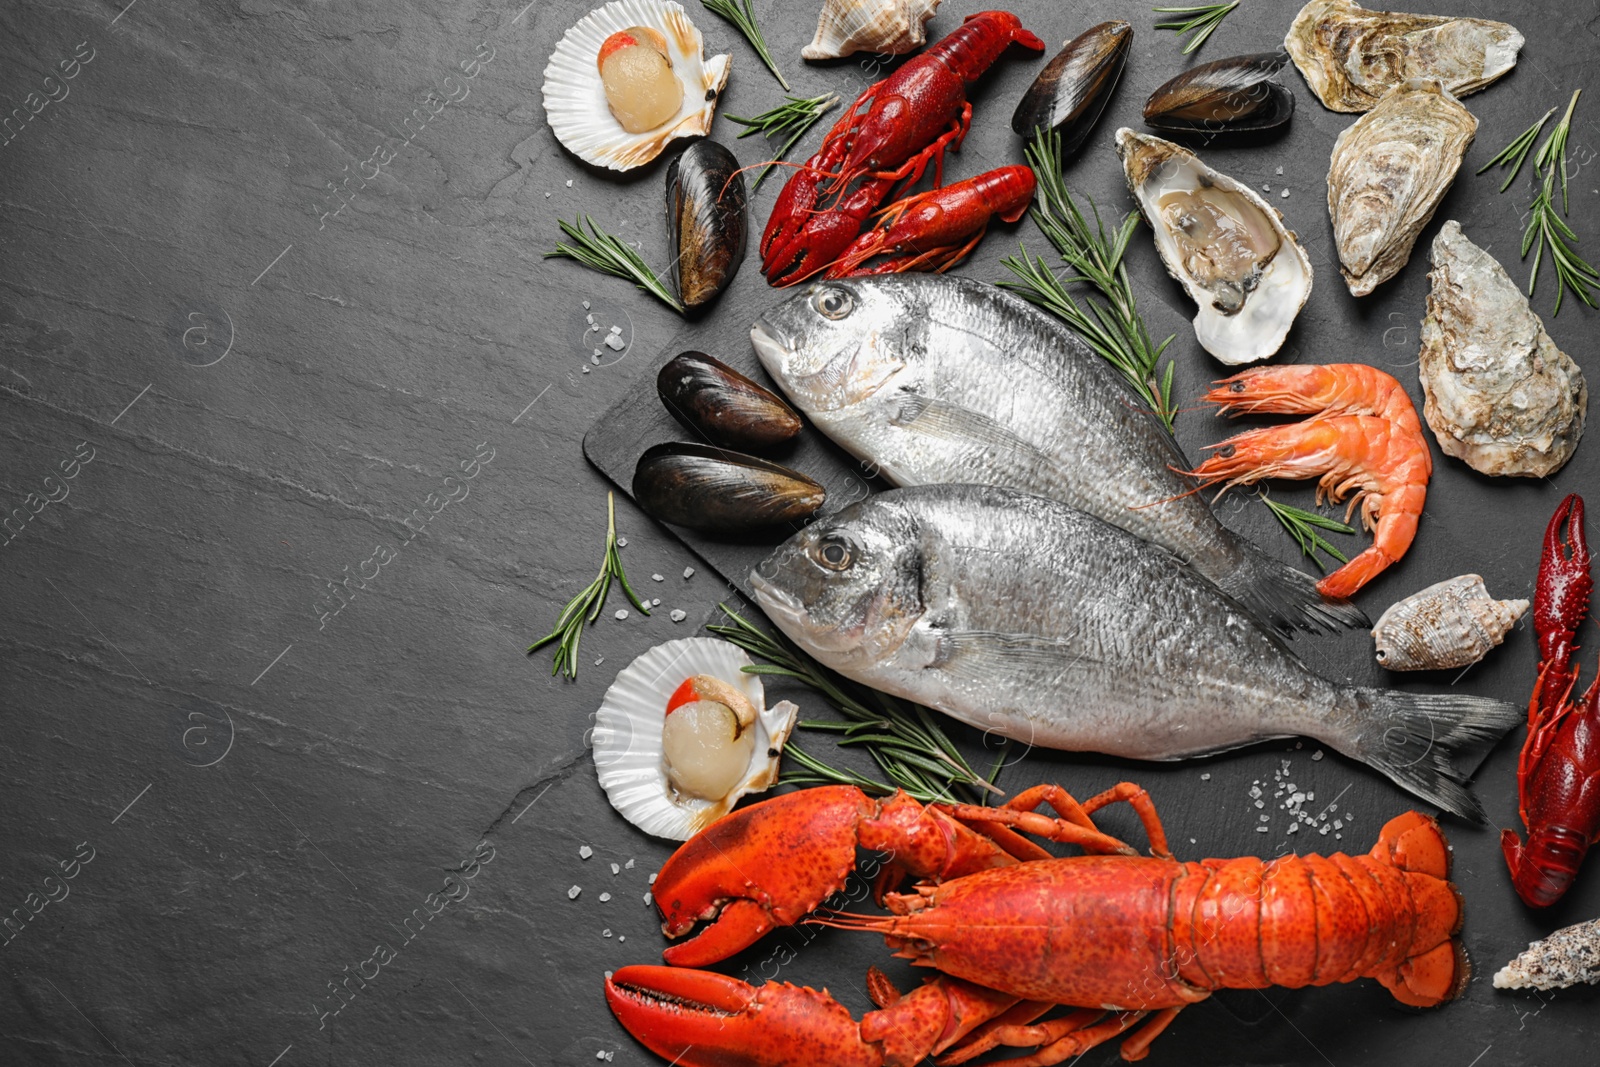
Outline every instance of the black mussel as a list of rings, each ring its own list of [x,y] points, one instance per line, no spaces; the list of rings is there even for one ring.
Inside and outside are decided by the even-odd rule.
[[[825,500],[825,488],[810,478],[781,465],[759,458],[701,444],[669,443],[649,447],[639,459],[633,479],[633,497],[644,510],[659,521],[713,533],[737,533],[804,520],[816,512]]]
[[[691,145],[672,162],[666,174],[666,200],[672,280],[682,302],[692,310],[710,302],[731,283],[744,259],[747,239],[747,193],[737,161],[725,147],[706,138]]]
[[[1061,134],[1063,155],[1071,153],[1085,140],[1104,108],[1120,76],[1133,39],[1132,28],[1126,21],[1114,20],[1097,25],[1066,44],[1062,51],[1043,69],[1019,103],[1012,120],[1012,129],[1019,135],[1031,138],[1040,127]]]
[[[1289,122],[1294,112],[1294,95],[1272,79],[1289,59],[1287,52],[1249,54],[1211,62],[1193,68],[1164,83],[1151,95],[1144,108],[1144,121],[1153,128],[1176,132],[1247,132],[1273,129]]]
[[[775,446],[798,435],[802,425],[799,416],[776,395],[713,357],[690,350],[671,359],[658,372],[657,389],[665,407],[690,429],[701,433],[714,444],[735,448],[758,449]]]

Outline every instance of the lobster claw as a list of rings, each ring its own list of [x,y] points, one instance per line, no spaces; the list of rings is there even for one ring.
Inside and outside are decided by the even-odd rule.
[[[672,965],[696,967],[720,961],[746,947],[777,926],[792,925],[843,886],[855,863],[858,824],[878,811],[878,805],[852,786],[827,786],[777,796],[726,815],[685,843],[662,867],[651,892],[663,916],[663,933],[670,938],[682,937],[701,920],[715,920],[696,937],[666,949],[662,957]]]
[[[1583,498],[1572,493],[1558,506],[1547,527],[1534,595],[1533,620],[1540,648],[1541,678],[1536,693],[1541,714],[1553,713],[1577,675],[1570,665],[1573,642],[1587,612],[1593,583],[1590,574],[1591,557],[1586,545]],[[1562,525],[1566,525],[1566,546],[1562,540]]]
[[[656,966],[627,966],[606,980],[606,1000],[623,1027],[650,1050],[681,1067],[807,1067],[816,1063],[842,1067],[884,1067],[882,1051],[862,1040],[859,1026],[846,1009],[825,992],[774,982],[758,987],[712,972]]]
[[[772,286],[783,287],[795,284],[826,269],[845,252],[860,233],[863,224],[895,182],[887,179],[867,179],[855,192],[840,198],[827,209],[817,209],[819,183],[815,175],[802,171],[792,178],[775,206],[762,240],[763,272]]]

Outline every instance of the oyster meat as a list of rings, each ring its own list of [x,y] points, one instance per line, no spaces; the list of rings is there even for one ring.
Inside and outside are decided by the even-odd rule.
[[[1189,150],[1171,142],[1122,127],[1115,139],[1130,190],[1151,229],[1164,264],[1199,306],[1193,325],[1201,345],[1222,363],[1234,365],[1263,360],[1278,350],[1311,290],[1312,270],[1308,257],[1278,211],[1248,187],[1208,167]]]
[[[1452,183],[1477,128],[1477,120],[1438,81],[1414,79],[1396,86],[1371,110],[1339,135],[1332,153],[1328,182],[1328,203],[1342,272],[1352,295],[1364,296],[1404,267],[1416,239]]]
[[[814,40],[802,49],[801,56],[808,61],[839,58],[864,50],[879,55],[901,55],[912,51],[926,43],[925,23],[933,17],[941,0],[826,0],[820,13]]]
[[[1476,663],[1503,641],[1506,634],[1530,607],[1528,599],[1496,600],[1488,594],[1481,575],[1469,574],[1436,583],[1391,605],[1372,628],[1378,664],[1392,671],[1457,668]]]
[[[1463,235],[1458,221],[1445,222],[1432,245],[1431,289],[1422,326],[1419,372],[1425,397],[1424,416],[1444,452],[1489,475],[1547,477],[1568,461],[1582,435],[1587,403],[1586,381],[1574,361],[1556,347],[1522,292],[1495,260]]]
[[[1393,87],[1413,77],[1437,79],[1456,97],[1476,92],[1514,68],[1524,38],[1512,25],[1488,20],[1365,10],[1351,0],[1312,0],[1297,14],[1283,44],[1320,102],[1334,111],[1359,112],[1370,110]]]

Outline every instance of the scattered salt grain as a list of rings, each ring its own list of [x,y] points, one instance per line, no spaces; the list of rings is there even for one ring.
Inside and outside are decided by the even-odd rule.
[[[660,606],[662,602],[660,598],[655,598],[650,601],[650,606],[656,607]]]
[[[658,573],[653,573],[651,577],[653,581],[660,582],[664,581],[664,576]]]
[[[633,869],[635,865],[635,862],[633,858],[629,858],[624,865],[625,869]]]
[[[1270,183],[1264,183],[1262,187],[1263,191],[1270,192],[1271,188]]]
[[[604,661],[604,656],[597,658],[594,662],[594,666],[600,666]]]
[[[572,885],[567,892],[569,899],[576,899],[581,892],[581,887],[577,885]]]
[[[682,622],[686,617],[686,611],[675,609],[669,612],[669,619],[674,623]]]
[[[1343,820],[1334,820],[1332,825],[1335,830],[1342,830],[1344,825]]]
[[[1303,741],[1297,741],[1294,748],[1298,750],[1303,748]]]
[[[624,620],[628,618],[629,612],[625,609],[619,609],[615,614],[615,618],[619,620]]]
[[[652,894],[648,891],[643,894],[643,901],[646,907],[650,906],[653,902]]]
[[[1281,176],[1284,172],[1283,166],[1278,166],[1276,169],[1276,174]]]
[[[1320,761],[1323,757],[1323,750],[1319,749],[1312,754],[1311,759],[1315,761]]]
[[[1257,800],[1254,802],[1254,806],[1259,809],[1265,806],[1264,800]]]
[[[595,318],[592,313],[585,315],[585,320],[588,325],[592,327],[595,326]]]
[[[612,937],[612,931],[608,928],[602,930],[602,936],[606,938]]]
[[[606,970],[604,973],[604,978],[608,979],[612,978],[613,974],[612,970]]]
[[[657,875],[656,873],[652,873],[649,877],[648,884],[653,885],[656,881]]]
[[[614,862],[610,864],[611,873],[615,876],[619,874],[621,869],[620,865]]]
[[[611,894],[608,892],[602,892],[599,896],[600,902],[608,902],[611,898]]]
[[[606,1056],[605,1051],[598,1051],[595,1056],[595,1060],[604,1060]]]
[[[1287,199],[1290,195],[1290,191],[1286,188],[1281,191],[1281,197]]]
[[[1308,802],[1310,801],[1314,801],[1315,797],[1315,792],[1308,792],[1305,794],[1305,798]]]
[[[600,365],[601,359],[601,350],[595,349],[591,357],[591,364],[596,366]]]
[[[625,935],[619,935],[617,939],[620,942],[618,943],[625,942],[626,938]],[[610,1055],[607,1055],[608,1062],[611,1058]]]
[[[619,333],[613,333],[607,335],[603,342],[606,347],[614,351],[621,351],[626,348],[626,343],[622,338]]]
[[[591,309],[592,306],[590,302],[584,299],[581,303],[583,308],[587,311]]]
[[[1288,828],[1287,833],[1292,834],[1297,832],[1299,827],[1299,823],[1291,823]]]
[[[1255,830],[1259,833],[1265,833],[1269,832],[1269,827],[1265,825],[1258,825]]]
[[[610,328],[609,332],[614,335],[622,333],[622,326],[613,324]]]
[[[1300,792],[1294,792],[1289,799],[1290,805],[1303,803],[1306,798],[1305,794]]]
[[[1326,836],[1330,830],[1330,826],[1323,824],[1319,829],[1319,834]]]
[[[1200,779],[1203,781],[1209,781],[1211,778],[1211,774],[1208,772],[1200,774]]]
[[[580,858],[586,860],[593,855],[593,851],[591,847],[587,845],[580,846],[579,852]]]
[[[683,572],[683,578],[688,579],[692,577],[696,570],[692,567],[686,567]]]
[[[628,541],[626,537],[622,537],[617,539],[617,546],[620,548],[624,548],[628,546]]]
[[[575,182],[571,179],[568,179],[565,184],[567,188],[572,188]]]

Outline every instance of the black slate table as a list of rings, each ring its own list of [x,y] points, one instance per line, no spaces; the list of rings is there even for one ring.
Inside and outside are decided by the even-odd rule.
[[[556,220],[590,212],[660,265],[662,164],[620,177],[578,164],[545,126],[539,89],[553,43],[589,6],[576,0],[446,5],[71,0],[0,8],[1,116],[0,489],[4,494],[0,909],[6,916],[0,1060],[9,1064],[657,1064],[613,1022],[600,995],[604,970],[655,959],[662,943],[645,891],[670,845],[637,833],[605,804],[585,744],[593,710],[617,669],[655,642],[691,633],[730,590],[665,530],[619,499],[627,570],[662,610],[605,618],[585,636],[579,680],[563,682],[522,649],[594,573],[608,483],[580,454],[584,431],[668,351],[732,346],[773,295],[750,264],[717,308],[690,324],[621,282],[541,257],[557,240]],[[1545,1064],[1593,1060],[1595,992],[1497,993],[1488,976],[1530,939],[1600,912],[1600,875],[1591,870],[1557,909],[1533,915],[1512,896],[1496,833],[1515,822],[1516,734],[1490,755],[1478,778],[1491,826],[1449,823],[1477,975],[1462,1001],[1426,1014],[1401,1010],[1378,985],[1223,994],[1184,1013],[1153,1049],[1151,1064]],[[1217,167],[1271,191],[1314,259],[1318,285],[1281,359],[1368,362],[1396,373],[1413,393],[1428,241],[1450,217],[1521,278],[1515,251],[1529,189],[1470,174],[1542,112],[1595,83],[1596,4],[1440,2],[1454,13],[1512,18],[1530,38],[1516,72],[1466,103],[1482,122],[1479,140],[1403,275],[1358,303],[1339,285],[1324,203],[1327,152],[1350,118],[1323,110],[1289,70],[1300,108],[1289,136],[1261,148],[1206,150]],[[1191,856],[1366,848],[1380,824],[1411,801],[1364,768],[1289,742],[1169,767],[1035,751],[1004,771],[1007,789],[1055,779],[1084,796],[1126,777],[1150,786],[1179,852]],[[1595,489],[1600,447],[1589,441],[1553,480],[1492,482],[1441,456],[1416,546],[1360,598],[1371,613],[1431,581],[1476,570],[1498,597],[1529,594],[1544,522],[1563,492]],[[1122,86],[1068,179],[1117,216],[1129,206],[1109,143],[1154,86],[1190,62],[1275,47],[1297,4],[1248,0],[1189,61],[1144,4],[1018,0],[1013,8],[1054,47],[1101,19],[1127,17],[1137,34]],[[859,1014],[869,964],[912,977],[874,938],[828,931],[764,944],[727,964],[730,973],[827,987]],[[1129,254],[1141,305],[1157,337],[1176,332],[1177,394],[1189,399],[1220,369],[1193,342],[1189,305],[1141,233]],[[818,4],[757,1],[756,9],[796,94],[857,93],[878,74],[872,61],[799,62]],[[973,94],[977,120],[951,178],[1018,159],[1008,115],[1041,61],[1009,55]],[[713,50],[735,57],[721,114],[754,114],[780,102],[780,88],[730,26],[689,3]],[[1397,679],[1406,688],[1455,687],[1521,701],[1534,675],[1528,628],[1465,675]],[[1584,100],[1573,135],[1572,223],[1589,255],[1598,244],[1595,101]],[[1299,644],[1320,670],[1366,683],[1383,680],[1364,633]],[[1346,816],[1342,836],[1293,835],[1273,793],[1279,777]],[[1558,344],[1590,365],[1593,314],[1570,299],[1555,319],[1548,275],[1536,302]],[[1237,494],[1220,504],[1225,520],[1288,558],[1294,550],[1260,506]],[[1019,239],[1044,249],[1028,223],[992,234],[962,272],[994,280]],[[1191,454],[1225,430],[1205,412],[1185,411],[1177,432]],[[628,342],[594,365],[587,315]],[[765,149],[719,117],[714,133],[752,163]],[[947,0],[931,27],[937,37],[981,4]],[[754,197],[758,227],[778,192],[773,180]],[[1126,813],[1107,813],[1110,831],[1133,835]]]

